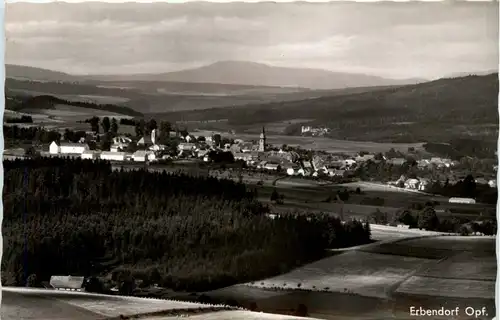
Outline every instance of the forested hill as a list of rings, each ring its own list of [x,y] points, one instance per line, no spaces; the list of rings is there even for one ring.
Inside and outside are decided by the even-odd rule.
[[[13,97],[7,97],[7,109],[14,111],[34,110],[55,109],[57,105],[64,105],[82,108],[101,110],[131,116],[143,116],[143,114],[130,108],[111,104],[99,104],[88,102],[70,101],[47,95],[42,95],[27,98]]]
[[[498,95],[498,73],[488,75],[441,79],[425,83],[352,94],[297,101],[238,107],[227,109],[211,109],[189,112],[172,113],[165,116],[172,120],[200,120],[227,119],[234,125],[262,123],[295,119],[316,119],[311,125],[322,125],[330,127],[339,138],[363,139],[366,133],[384,129],[386,137],[403,135],[410,138],[406,131],[410,132],[414,139],[426,140],[445,135],[445,129],[449,133],[454,130],[460,131],[457,126],[498,125],[497,99]],[[300,128],[300,123],[294,127]],[[426,133],[432,135],[426,137]],[[378,139],[376,134],[373,138]]]
[[[3,161],[5,169],[3,235],[5,243],[2,264],[2,283],[6,285],[26,285],[33,281],[46,281],[54,274],[64,274],[107,277],[111,272],[113,286],[118,286],[122,294],[132,294],[132,287],[128,286],[136,278],[151,284],[157,283],[162,287],[199,292],[277,275],[324,256],[325,249],[366,243],[370,241],[369,226],[353,219],[343,225],[337,217],[316,214],[270,218],[265,215],[269,210],[256,200],[256,192],[235,181],[213,178],[200,178],[162,173],[152,173],[144,170],[128,172],[112,171],[109,162],[55,158],[36,158],[29,160]]]

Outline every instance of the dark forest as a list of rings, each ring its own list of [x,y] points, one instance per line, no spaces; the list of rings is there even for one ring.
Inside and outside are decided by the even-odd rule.
[[[353,220],[343,224],[336,218],[319,215],[282,216],[272,219],[267,215],[268,209],[256,201],[256,191],[234,181],[139,171],[126,172],[112,171],[109,163],[101,161],[37,158],[26,160],[4,161],[4,204],[2,280],[4,285],[26,285],[28,280],[47,281],[53,274],[66,274],[99,277],[111,275],[125,295],[131,293],[131,287],[123,284],[140,280],[180,291],[202,291],[276,275],[324,256],[325,249],[362,244],[370,241],[369,225]]]

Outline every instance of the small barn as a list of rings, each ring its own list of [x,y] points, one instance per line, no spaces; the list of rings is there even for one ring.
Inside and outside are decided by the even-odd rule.
[[[118,152],[104,151],[100,154],[100,158],[101,160],[114,161],[124,161],[126,156],[126,153],[124,152]]]
[[[59,290],[84,291],[83,285],[84,281],[84,277],[78,276],[73,276],[69,275],[67,276],[53,275],[50,279],[50,284],[54,289]]]

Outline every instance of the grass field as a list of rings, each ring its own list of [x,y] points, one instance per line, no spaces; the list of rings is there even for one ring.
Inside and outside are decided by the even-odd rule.
[[[380,143],[359,141],[339,140],[321,137],[307,137],[297,136],[275,135],[271,134],[266,136],[268,144],[280,146],[284,144],[291,146],[299,146],[304,149],[319,150],[334,153],[357,153],[361,151],[365,151],[370,153],[385,152],[393,148],[407,153],[409,147],[413,147],[417,150],[423,149],[423,143],[417,143],[408,144],[404,143]],[[238,133],[232,137],[246,140],[259,140],[259,134]]]
[[[274,314],[268,314],[237,310],[239,311],[222,311],[205,314],[197,315],[190,315],[188,319],[197,320],[302,320],[313,319],[311,318],[290,316]],[[176,319],[180,318],[176,316],[168,317],[159,316],[157,317],[148,317],[143,320],[170,320]]]
[[[439,278],[431,277],[413,276],[406,281],[397,289],[397,293],[433,296],[467,298],[495,299],[495,281],[484,281],[469,279],[457,279]]]
[[[239,285],[223,289],[213,293],[216,296],[230,297],[239,301],[255,301],[261,310],[268,312],[288,312],[300,303],[306,304],[310,315],[324,319],[388,319],[394,317],[398,319],[417,319],[409,315],[409,306],[421,306],[425,308],[458,307],[463,311],[467,306],[478,308],[485,306],[490,314],[494,314],[495,309],[494,300],[496,268],[494,237],[426,236],[375,243],[345,252],[299,268],[286,274],[244,285]],[[487,317],[478,317],[478,319],[492,319]]]
[[[324,259],[300,268],[283,275],[249,284],[250,285],[264,288],[301,289],[336,292],[381,298],[387,298],[390,293],[389,289],[403,280],[418,268],[433,261],[428,259],[371,253],[359,251],[351,251]]]
[[[42,319],[37,316],[38,310],[46,309],[50,311],[50,306],[53,306],[52,313],[53,318],[48,317],[44,319],[57,319],[57,313],[58,309],[65,308],[67,315],[58,319],[73,319],[71,313],[79,312],[87,315],[86,319],[101,319],[104,317],[117,317],[121,315],[131,315],[177,309],[200,309],[213,307],[209,305],[197,303],[178,301],[155,299],[147,299],[132,297],[124,297],[63,291],[48,290],[44,289],[8,288],[4,287],[1,312],[2,319]],[[22,306],[23,310],[21,310],[15,305],[20,301],[25,301],[29,302]],[[25,315],[23,318],[15,317],[21,313]],[[7,312],[5,308],[6,304],[5,297],[7,297]],[[88,316],[93,314],[93,318]]]

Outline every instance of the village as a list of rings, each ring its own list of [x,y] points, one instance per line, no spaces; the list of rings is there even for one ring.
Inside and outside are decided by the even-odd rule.
[[[397,180],[382,181],[376,177],[370,177],[363,179],[391,187],[413,191],[425,192],[436,182],[450,184],[454,184],[463,179],[470,173],[462,169],[460,161],[437,157],[410,157],[406,154],[393,151],[384,153],[372,154],[361,151],[357,154],[334,154],[322,151],[318,152],[284,145],[280,146],[269,145],[266,140],[266,132],[264,126],[258,141],[246,141],[222,136],[218,133],[196,130],[191,133],[185,132],[181,134],[177,131],[170,131],[168,135],[169,139],[176,142],[173,147],[158,143],[159,130],[154,128],[148,136],[136,137],[129,135],[118,135],[113,137],[108,151],[90,147],[88,139],[82,137],[78,143],[67,141],[52,141],[47,149],[38,150],[39,156],[50,157],[66,157],[93,160],[104,160],[123,166],[142,164],[147,165],[185,163],[240,163],[243,170],[264,172],[269,175],[285,175],[304,178],[323,179],[345,179],[353,181],[359,179],[359,169],[371,164],[382,163],[398,167],[409,166],[415,169],[411,175],[402,174]],[[493,166],[488,174],[481,176],[474,174],[475,183],[495,188],[497,184],[495,177],[497,166]],[[23,150],[5,149],[4,159],[24,158],[26,154]]]

